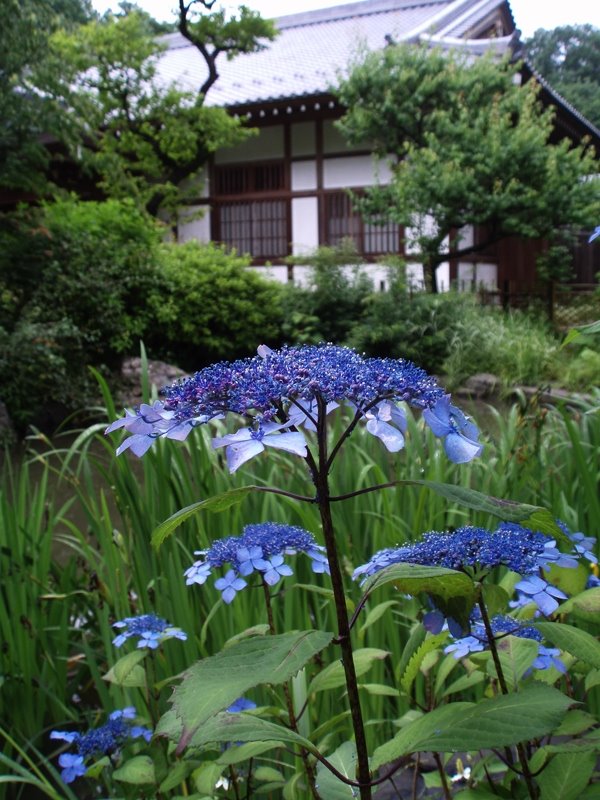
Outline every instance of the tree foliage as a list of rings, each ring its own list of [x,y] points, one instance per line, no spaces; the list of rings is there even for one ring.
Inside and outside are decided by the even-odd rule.
[[[566,141],[550,145],[553,122],[552,110],[542,110],[533,81],[519,86],[517,66],[487,56],[469,62],[462,54],[409,46],[394,46],[365,56],[339,86],[339,98],[348,110],[338,125],[350,143],[371,142],[379,157],[390,160],[393,176],[391,184],[374,186],[358,204],[371,221],[390,220],[407,227],[407,239],[425,265],[435,290],[435,267],[449,256],[448,236],[467,225],[485,226],[489,237],[477,245],[478,250],[509,234],[532,238],[547,237],[564,224],[590,226],[600,213],[600,185],[583,179],[597,170],[593,152]],[[457,256],[474,250],[461,246],[460,240],[453,242]]]
[[[527,56],[537,71],[562,95],[596,126],[600,128],[600,29],[587,25],[561,26],[551,30],[539,29],[525,43]]]
[[[100,186],[108,196],[134,199],[137,204],[154,215],[160,210],[172,211],[199,190],[193,181],[211,153],[219,148],[233,145],[252,133],[223,109],[205,106],[206,86],[200,94],[182,90],[159,74],[160,57],[166,46],[157,40],[149,16],[134,10],[117,17],[108,15],[71,31],[57,31],[51,41],[54,65],[40,81],[45,92],[66,106],[76,132],[71,137],[73,158],[82,153],[83,163],[98,177]],[[253,13],[227,20],[222,12],[211,12],[189,26],[190,37],[205,36],[197,41],[203,46],[212,38],[218,43],[210,53],[207,68],[209,73],[220,52],[249,52],[259,47],[257,36],[272,36],[272,27]]]

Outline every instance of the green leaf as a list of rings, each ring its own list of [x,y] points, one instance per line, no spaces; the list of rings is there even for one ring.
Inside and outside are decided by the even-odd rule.
[[[594,621],[600,619],[600,587],[594,587],[566,600],[560,607],[560,614],[570,613],[577,617]]]
[[[334,602],[334,595],[333,590],[328,588],[310,584],[304,584],[298,583],[293,586],[294,589],[298,589],[322,596],[333,602]],[[346,596],[345,600],[346,608],[352,614],[356,606],[350,597]]]
[[[254,770],[254,776],[258,781],[265,782],[276,782],[281,783],[285,782],[285,778],[281,772],[271,767],[265,766],[260,766]]]
[[[500,613],[505,613],[508,605],[509,595],[507,591],[497,584],[483,582],[482,587],[483,599],[490,618]]]
[[[248,494],[258,489],[255,485],[251,485],[233,489],[198,502],[181,509],[159,525],[153,532],[151,541],[154,548],[158,549],[162,544],[181,524],[192,516],[202,511],[209,511],[216,513],[226,510],[242,502]]]
[[[538,776],[537,781],[541,791],[542,800],[578,800],[589,782],[596,763],[596,754],[581,752],[569,754],[558,754],[551,760],[542,773]]]
[[[449,685],[442,694],[442,697],[446,697],[450,695],[468,690],[482,682],[485,678],[484,674],[479,671],[473,671],[472,673],[462,676]]]
[[[319,762],[317,766],[317,783],[320,796],[329,800],[351,800],[356,797],[356,789],[349,785],[344,783]],[[328,761],[345,777],[352,780],[356,779],[356,746],[354,742],[346,742],[341,745],[328,757]]]
[[[254,758],[259,755],[272,749],[283,746],[282,741],[262,741],[258,742],[250,742],[227,748],[218,759],[216,763],[225,766],[233,765]]]
[[[160,792],[169,792],[173,789],[182,784],[194,767],[189,762],[183,761],[177,761],[162,782],[159,788]]]
[[[145,649],[137,649],[120,658],[107,673],[103,676],[103,680],[107,681],[119,686],[126,687],[146,687],[146,672],[140,664],[146,656],[148,651]]]
[[[393,606],[399,604],[394,599],[389,601],[385,601],[378,604],[369,610],[364,622],[358,631],[362,636],[370,626],[371,626],[383,616],[387,610]]]
[[[481,749],[509,746],[548,734],[559,725],[567,709],[573,701],[554,688],[534,682],[520,692],[496,697],[476,704],[459,702],[437,708],[404,727],[393,739],[376,750],[371,765],[374,770],[387,763],[413,752],[431,751],[436,752],[477,751]]]
[[[112,777],[118,781],[130,784],[143,784],[156,783],[154,764],[151,758],[145,755],[140,755],[134,757],[126,762],[119,768],[113,772]]]
[[[539,643],[533,640],[510,635],[500,639],[496,645],[501,666],[509,689],[516,690],[521,679],[536,659],[539,651]],[[497,677],[493,659],[489,659],[488,664],[488,672],[493,676]]]
[[[458,596],[469,596],[474,595],[474,583],[465,573],[441,567],[432,567],[403,563],[397,563],[382,569],[367,580],[364,585],[364,595],[369,594],[376,589],[388,583],[393,582],[399,591],[413,595],[423,593],[431,594],[446,600]]]
[[[406,694],[409,694],[413,684],[418,674],[424,659],[430,652],[437,650],[446,640],[449,635],[445,632],[432,636],[428,636],[412,656],[400,681],[401,687]]]
[[[309,686],[308,693],[317,692],[336,688],[345,685],[345,673],[343,665],[339,660],[330,664],[317,674]],[[357,677],[359,677],[367,672],[371,667],[375,660],[381,660],[390,654],[388,651],[375,648],[362,648],[353,652],[353,659]]]
[[[401,657],[396,669],[396,680],[399,681],[400,677],[405,671],[412,656],[420,646],[427,636],[427,632],[422,624],[417,623],[412,629],[408,640],[403,649]]]
[[[595,668],[600,668],[600,644],[595,637],[584,631],[566,624],[549,622],[537,622],[533,624],[543,635],[547,639],[557,647]]]
[[[216,713],[225,709],[250,688],[265,683],[276,685],[287,681],[310,659],[328,645],[333,637],[331,633],[316,631],[304,631],[266,637],[254,637],[240,641],[215,655],[197,662],[184,675],[182,683],[174,690],[171,700],[173,707],[172,712],[163,716],[159,722],[156,732],[172,739],[179,739],[178,752],[185,748],[197,729]]]
[[[224,649],[246,638],[254,636],[263,636],[269,633],[269,625],[265,623],[266,624],[259,624],[246,629],[227,640],[224,645]]]
[[[383,684],[359,684],[359,688],[363,689],[373,696],[383,696],[398,697],[399,693],[398,690],[393,687]]]
[[[592,323],[574,328],[569,330],[564,339],[561,345],[561,349],[569,344],[581,335],[600,333],[600,320],[599,320]]]
[[[207,762],[201,764],[192,774],[192,778],[195,787],[198,792],[213,797],[215,792],[215,786],[223,772],[223,768],[214,762]]]
[[[574,568],[557,567],[556,565],[551,565],[547,573],[549,582],[556,586],[568,595],[578,595],[584,591],[589,575],[589,571],[585,565],[581,563]],[[562,614],[562,605],[560,611]]]
[[[234,713],[222,712],[210,718],[196,730],[190,741],[190,748],[204,748],[208,746],[226,742],[271,742],[276,741],[300,746],[313,753],[317,752],[316,747],[307,739],[285,727],[247,713]]]
[[[574,736],[580,734],[594,726],[597,722],[596,718],[592,715],[581,709],[574,709],[568,711],[563,721],[554,733],[554,736]]]

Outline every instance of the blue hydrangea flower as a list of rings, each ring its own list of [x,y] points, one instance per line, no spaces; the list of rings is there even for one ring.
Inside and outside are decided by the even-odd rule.
[[[470,653],[483,651],[484,647],[483,643],[477,638],[474,636],[466,636],[455,641],[444,648],[444,652],[447,654],[451,654],[458,660],[467,657]]]
[[[365,564],[358,567],[354,572],[354,579],[363,579],[394,563],[410,563],[428,566],[437,566],[457,570],[487,571],[503,564],[519,574],[528,574],[538,570],[548,539],[543,534],[512,524],[502,523],[494,532],[471,526],[460,528],[451,533],[430,532],[423,535],[422,540],[396,549],[386,549],[376,554]]]
[[[444,448],[449,459],[455,463],[464,463],[470,461],[482,452],[483,447],[478,441],[478,429],[466,416],[461,410],[451,404],[449,395],[445,395],[431,408],[426,408],[423,413],[423,417],[435,436],[442,437],[444,441]]]
[[[251,710],[257,708],[256,703],[244,697],[240,697],[231,704],[226,710],[231,713],[239,713],[247,710]]]
[[[61,769],[61,778],[65,784],[69,784],[76,780],[79,777],[85,775],[87,769],[84,763],[83,757],[79,755],[68,753],[64,753],[59,756],[58,762]]]
[[[52,731],[49,738],[65,741],[76,746],[77,753],[62,753],[59,757],[59,764],[62,768],[61,777],[65,783],[71,783],[78,777],[86,773],[85,759],[116,754],[129,739],[143,738],[148,742],[152,736],[152,731],[144,726],[132,724],[137,715],[135,707],[129,707],[112,712],[104,725],[89,730],[83,734],[60,731]]]
[[[197,555],[204,556],[184,572],[187,585],[205,583],[213,570],[229,564],[231,568],[224,578],[219,578],[215,583],[215,587],[223,593],[223,599],[228,603],[232,602],[237,593],[247,585],[243,579],[258,572],[270,586],[279,581],[281,577],[293,574],[291,567],[284,560],[284,556],[303,552],[310,558],[312,571],[316,574],[329,573],[329,566],[323,547],[316,543],[312,534],[302,528],[273,522],[246,525],[240,536],[231,536],[215,541],[207,551],[197,551]]]
[[[187,634],[177,627],[172,626],[163,619],[153,614],[145,614],[135,617],[129,617],[114,623],[112,627],[124,630],[112,640],[115,647],[120,647],[128,638],[138,637],[137,648],[143,648],[156,649],[165,641],[172,638],[187,640]]]
[[[306,455],[306,443],[300,429],[315,430],[320,408],[327,414],[341,403],[349,403],[366,422],[367,431],[378,437],[390,451],[398,451],[404,444],[405,417],[397,403],[402,402],[427,411],[426,420],[436,435],[444,437],[446,453],[457,463],[470,460],[482,451],[477,441],[477,429],[460,411],[450,404],[449,398],[430,376],[410,362],[399,359],[366,359],[350,349],[329,344],[280,348],[275,351],[261,345],[255,357],[211,366],[163,390],[164,400],[142,405],[108,427],[106,433],[122,428],[132,435],[119,447],[119,453],[127,449],[142,456],[158,438],[184,439],[193,427],[223,416],[230,412],[253,420],[249,427],[215,439],[213,447],[225,447],[229,468],[233,471],[269,445],[302,456]]]
[[[222,597],[225,603],[230,604],[236,596],[236,593],[240,591],[247,586],[247,582],[238,576],[238,574],[233,570],[229,570],[224,577],[222,577],[215,581],[215,587],[222,593]]]
[[[567,596],[559,589],[536,575],[529,575],[515,585],[515,589],[529,599],[530,602],[534,602],[539,609],[545,616],[549,616],[555,612],[559,605],[558,600],[567,598]]]
[[[566,666],[560,658],[560,650],[556,648],[550,648],[540,645],[538,655],[533,663],[533,667],[540,670],[548,669],[554,667],[563,674],[566,674],[567,670]]]
[[[582,557],[594,564],[598,564],[598,559],[593,550],[596,544],[596,537],[586,536],[581,532],[572,532],[564,522],[557,520],[557,524],[572,541],[575,553],[575,557],[579,558]]]
[[[307,455],[306,441],[302,432],[285,432],[281,430],[286,426],[268,422],[259,425],[256,429],[246,428],[239,430],[235,433],[211,439],[214,450],[225,446],[228,468],[232,474],[242,465],[256,455],[264,451],[266,446],[283,450],[302,457]]]

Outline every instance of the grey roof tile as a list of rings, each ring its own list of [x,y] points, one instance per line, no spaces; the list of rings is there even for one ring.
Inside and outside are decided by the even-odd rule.
[[[219,80],[211,89],[206,101],[212,105],[231,106],[326,93],[335,82],[337,73],[345,70],[360,48],[375,49],[383,47],[389,35],[395,40],[407,39],[421,32],[434,31],[449,22],[447,14],[463,13],[468,7],[479,5],[480,0],[366,0],[325,9],[286,16],[275,21],[280,32],[277,38],[260,52],[240,55],[229,61],[224,58],[218,61]],[[201,55],[178,33],[168,35],[162,40],[168,47],[159,64],[159,75],[167,82],[175,81],[181,89],[197,91],[205,78],[206,68]]]

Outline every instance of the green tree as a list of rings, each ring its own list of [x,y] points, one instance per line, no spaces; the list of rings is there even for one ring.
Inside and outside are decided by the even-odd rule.
[[[488,56],[471,61],[459,53],[446,53],[424,47],[392,46],[365,56],[340,85],[338,94],[347,111],[338,125],[350,143],[370,142],[381,159],[389,159],[393,176],[390,184],[373,186],[357,204],[372,222],[390,220],[407,227],[407,242],[417,251],[412,257],[423,262],[431,290],[436,291],[435,268],[453,252],[457,257],[483,248],[510,234],[529,238],[548,238],[563,225],[590,227],[600,214],[600,183],[584,179],[598,171],[594,151],[565,140],[552,145],[553,111],[541,109],[534,82],[518,85],[518,67]],[[468,225],[486,226],[487,239],[467,248],[457,235],[449,246],[449,236]]]
[[[224,12],[209,10],[213,4],[193,0],[180,6],[180,29],[199,51],[205,60],[208,76],[199,93],[183,91],[173,82],[168,83],[157,74],[160,57],[166,46],[156,39],[151,18],[135,10],[116,16],[108,15],[71,31],[56,31],[51,41],[55,67],[40,76],[40,85],[46,93],[65,106],[73,127],[71,139],[77,145],[71,148],[72,156],[82,154],[83,166],[90,169],[106,195],[118,198],[130,197],[154,216],[160,211],[173,211],[199,190],[193,181],[212,152],[241,141],[253,132],[221,108],[208,107],[205,103],[206,94],[217,78],[216,63],[221,53],[233,54],[260,49],[262,38],[274,38],[274,28],[255,13],[242,7],[238,17],[227,18]],[[197,2],[206,14],[194,12]]]
[[[525,41],[526,53],[534,68],[562,95],[596,126],[600,128],[600,29],[587,25],[563,26],[550,30],[538,29],[531,38]]]

